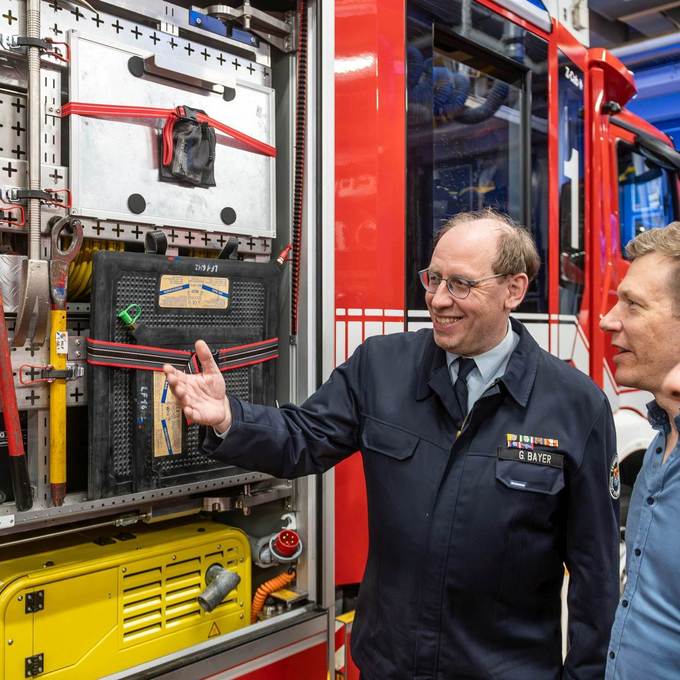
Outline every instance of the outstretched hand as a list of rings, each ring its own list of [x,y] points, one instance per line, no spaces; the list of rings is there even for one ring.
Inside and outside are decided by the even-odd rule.
[[[201,374],[190,374],[184,373],[167,364],[163,366],[169,387],[182,408],[186,418],[190,422],[214,427],[217,432],[226,432],[231,425],[231,410],[226,394],[224,379],[217,365],[207,344],[202,340],[198,340],[195,344],[196,354],[201,366]]]

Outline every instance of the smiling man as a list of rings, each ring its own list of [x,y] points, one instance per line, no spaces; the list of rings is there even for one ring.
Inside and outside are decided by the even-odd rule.
[[[618,289],[618,303],[601,319],[601,327],[611,334],[612,344],[617,349],[615,378],[619,384],[650,391],[655,398],[648,406],[649,420],[658,433],[648,448],[632,494],[626,530],[627,581],[616,615],[611,637],[606,676],[607,680],[637,680],[641,678],[680,678],[680,580],[677,573],[680,559],[680,448],[678,444],[680,384],[680,370],[675,367],[680,357],[680,222],[674,222],[666,227],[643,232],[627,245],[626,252],[632,262]]]
[[[443,228],[428,267],[419,274],[434,329],[369,338],[303,405],[268,408],[225,397],[223,380],[205,343],[196,343],[203,373],[191,376],[166,368],[169,383],[190,420],[212,426],[203,447],[209,455],[283,478],[323,472],[358,449],[362,452],[367,491],[370,548],[352,636],[352,652],[365,680],[447,680],[455,678],[502,678],[506,680],[602,680],[606,647],[618,595],[618,503],[608,489],[615,458],[613,421],[607,400],[587,377],[541,349],[523,326],[509,316],[520,304],[541,263],[529,232],[503,215],[487,211],[458,215]],[[561,637],[561,592],[565,563],[569,571],[569,650],[563,663]]]

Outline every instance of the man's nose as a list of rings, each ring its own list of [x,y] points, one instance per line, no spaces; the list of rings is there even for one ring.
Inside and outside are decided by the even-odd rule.
[[[600,320],[600,327],[603,331],[611,333],[620,332],[622,328],[621,322],[618,318],[616,312],[618,304],[609,310]]]
[[[450,306],[452,302],[452,297],[449,292],[445,281],[441,281],[436,291],[433,295],[432,301],[432,305],[440,308]]]

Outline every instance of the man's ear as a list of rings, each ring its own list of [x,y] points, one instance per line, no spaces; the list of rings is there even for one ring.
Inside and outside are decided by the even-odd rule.
[[[507,279],[507,288],[508,294],[505,303],[505,308],[509,311],[514,311],[522,302],[528,290],[529,282],[527,275],[524,273],[518,273],[520,274],[509,275]]]

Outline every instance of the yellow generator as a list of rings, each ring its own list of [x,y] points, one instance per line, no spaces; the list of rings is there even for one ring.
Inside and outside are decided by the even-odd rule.
[[[37,550],[35,543],[0,549],[0,677],[9,680],[37,677],[84,680],[119,671],[245,626],[250,620],[251,582],[250,546],[246,535],[239,530],[209,521],[195,522],[163,526],[139,526],[87,531],[44,541]]]

